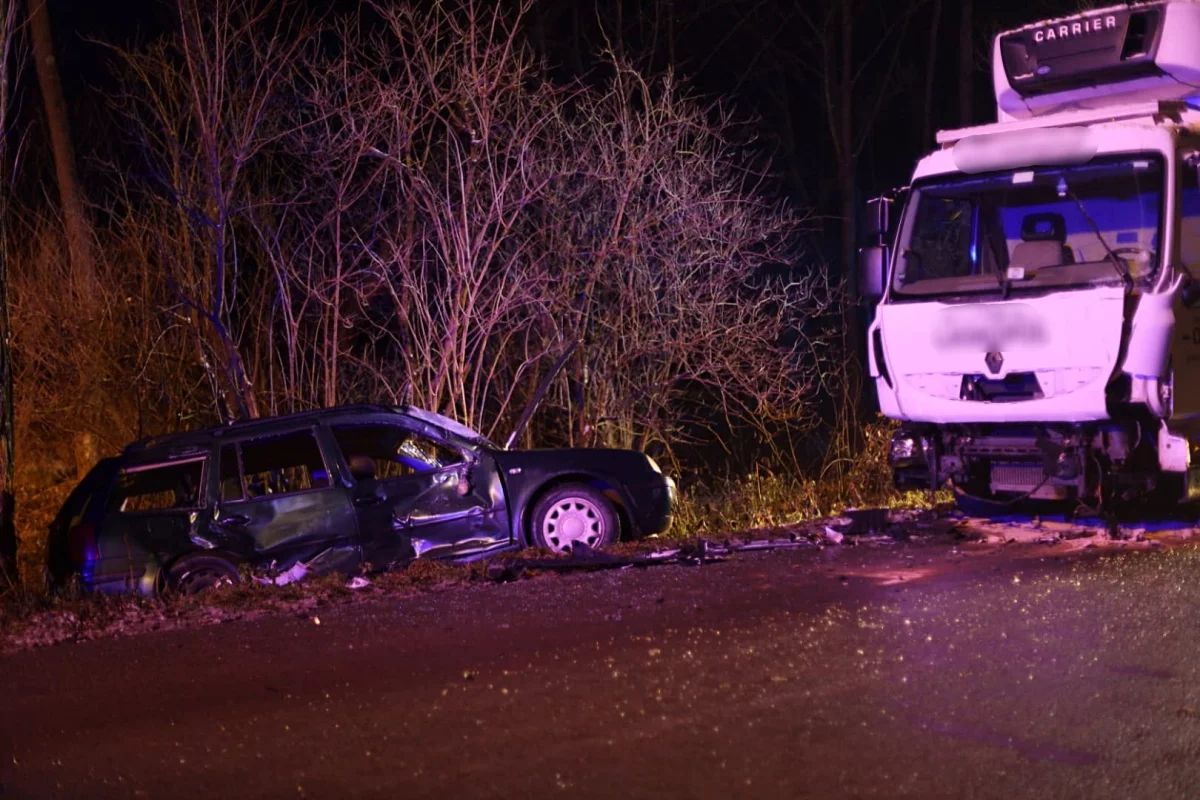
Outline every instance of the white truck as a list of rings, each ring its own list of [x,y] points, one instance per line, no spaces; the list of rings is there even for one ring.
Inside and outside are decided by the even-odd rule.
[[[1200,135],[1200,1],[1172,0],[1121,5],[1038,23],[997,35],[991,59],[999,121],[993,124],[938,133],[938,148],[919,161],[910,187],[867,204],[871,245],[859,251],[858,278],[861,295],[879,301],[867,333],[868,367],[883,414],[902,423],[890,446],[897,486],[953,486],[963,506],[986,512],[1028,498],[1107,510],[1138,500],[1178,502],[1200,494]],[[893,230],[889,206],[904,201]]]

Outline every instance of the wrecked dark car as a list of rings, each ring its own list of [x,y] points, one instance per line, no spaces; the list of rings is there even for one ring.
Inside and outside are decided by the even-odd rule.
[[[153,594],[165,588],[190,594],[223,582],[237,582],[245,570],[279,572],[300,564],[308,572],[354,572],[368,567],[381,568],[419,558],[470,560],[532,545],[565,552],[580,544],[593,548],[665,530],[670,523],[676,487],[651,458],[635,451],[590,449],[506,450],[449,418],[410,407],[348,406],[147,439],[129,446],[119,457],[101,460],[70,495],[51,526],[48,557],[51,580],[58,585],[77,578],[85,589]]]

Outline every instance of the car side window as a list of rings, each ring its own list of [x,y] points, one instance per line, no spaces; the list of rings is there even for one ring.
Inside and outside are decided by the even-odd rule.
[[[201,508],[203,497],[201,490],[206,458],[201,457],[168,463],[153,464],[123,469],[118,475],[109,502],[109,510],[114,513],[131,513],[173,510],[189,510]]]
[[[357,480],[375,479],[384,480],[431,472],[464,461],[463,453],[445,444],[396,425],[367,424],[334,426],[333,431],[334,437],[353,477]]]
[[[233,446],[223,447],[221,474],[222,496],[228,502],[245,499],[291,494],[330,487],[329,474],[313,432],[309,429],[281,435],[258,438],[241,442],[235,447],[241,459],[229,459],[235,466],[227,465],[227,451],[234,450]],[[238,484],[232,482],[236,474],[240,479],[240,498],[238,494]]]

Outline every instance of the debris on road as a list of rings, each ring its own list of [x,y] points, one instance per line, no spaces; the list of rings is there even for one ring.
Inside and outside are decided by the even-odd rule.
[[[834,544],[841,544],[844,540],[844,534],[829,526],[824,526],[824,538],[828,541]]]

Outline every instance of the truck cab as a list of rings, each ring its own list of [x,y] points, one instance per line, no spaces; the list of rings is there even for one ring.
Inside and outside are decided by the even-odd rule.
[[[1100,509],[1143,498],[1175,503],[1200,493],[1200,465],[1193,458],[1200,434],[1200,3],[1175,1],[1115,6],[1000,33],[994,40],[992,62],[998,122],[937,134],[938,148],[919,161],[909,187],[871,203],[868,228],[876,239],[859,253],[860,293],[879,302],[867,335],[868,367],[883,414],[903,423],[892,441],[891,460],[897,486],[953,486],[961,500],[999,509],[1026,498],[1060,501]]]

